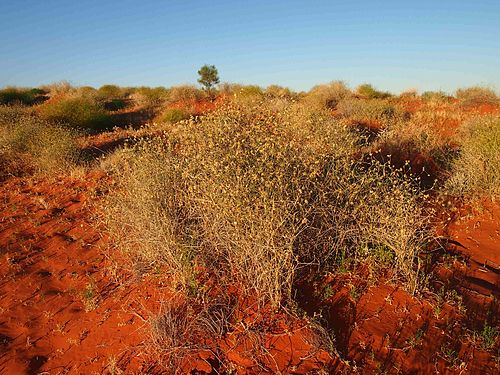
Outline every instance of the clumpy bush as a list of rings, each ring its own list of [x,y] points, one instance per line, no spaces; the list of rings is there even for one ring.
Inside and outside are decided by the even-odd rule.
[[[442,91],[426,91],[421,94],[421,98],[425,101],[430,102],[446,102],[450,100],[451,98],[449,95]]]
[[[63,124],[76,129],[101,130],[111,126],[111,120],[109,115],[102,104],[88,98],[82,97],[72,97],[46,103],[40,108],[40,117],[50,122]]]
[[[479,195],[486,194],[494,197],[500,194],[500,119],[499,115],[474,118],[464,123],[460,129],[457,139],[460,147],[460,153],[451,168],[452,174],[447,183],[447,188],[451,193],[459,195]]]
[[[166,88],[162,87],[151,88],[149,87],[140,87],[133,92],[131,96],[136,103],[138,105],[146,109],[154,110],[160,107],[165,104],[169,97],[169,92]]]
[[[205,96],[204,92],[199,89],[193,85],[181,85],[177,86],[174,86],[169,89],[169,95],[168,99],[170,103],[176,102],[191,101],[200,100],[204,98]]]
[[[237,88],[233,95],[233,101],[242,105],[254,105],[259,102],[263,100],[264,96],[264,92],[260,86],[254,85],[243,85]]]
[[[462,106],[472,106],[484,104],[498,104],[498,98],[495,92],[491,89],[478,86],[474,86],[476,87],[472,87],[461,89],[456,90],[456,96]]]
[[[78,90],[70,84],[68,81],[62,81],[58,82],[53,83],[40,86],[40,89],[49,94],[49,96],[54,97],[66,96],[70,94],[74,93]]]
[[[280,86],[278,85],[270,85],[264,90],[265,95],[271,98],[280,98],[291,99],[295,97],[296,96],[294,92],[292,92],[289,88]]]
[[[356,90],[359,95],[367,99],[384,99],[388,98],[392,96],[389,92],[382,92],[377,90],[370,84],[363,84],[359,86]]]
[[[319,108],[328,108],[332,109],[336,108],[337,104],[344,99],[350,98],[354,95],[349,88],[341,81],[335,81],[328,84],[324,84],[315,86],[306,94],[305,100],[307,104]]]
[[[165,110],[161,116],[159,120],[160,122],[173,124],[182,120],[188,119],[191,115],[187,110],[179,108],[170,108],[166,110]]]
[[[17,108],[0,107],[0,163],[2,167],[0,174],[5,175],[11,174],[26,173],[25,169],[18,172],[17,167],[20,163],[28,169],[32,168],[39,172],[49,172],[57,170],[63,170],[74,163],[78,157],[76,134],[72,131],[46,122]]]
[[[378,122],[383,125],[387,125],[389,123],[404,120],[410,116],[399,106],[391,103],[387,100],[377,99],[368,100],[352,98],[350,99],[343,100],[338,104],[337,113],[342,116],[350,119],[354,121],[359,121],[361,122],[366,121],[371,122],[373,121]]]
[[[0,105],[15,104],[31,105],[35,103],[41,92],[37,89],[29,89],[13,87],[7,87],[0,90]]]
[[[412,292],[418,288],[418,268],[414,267],[419,250],[427,238],[418,201],[420,197],[412,182],[385,165],[374,162],[367,164],[350,160],[358,140],[346,127],[332,118],[328,112],[314,111],[300,105],[290,105],[278,111],[260,103],[256,106],[226,105],[196,121],[180,123],[163,136],[145,140],[119,152],[121,161],[112,171],[117,174],[118,184],[105,207],[107,223],[113,238],[134,257],[150,267],[160,263],[167,264],[180,285],[188,285],[196,279],[195,271],[200,265],[214,273],[221,285],[238,285],[244,294],[252,294],[262,303],[270,303],[275,306],[290,301],[292,285],[301,271],[323,272],[336,267],[336,260],[341,252],[361,262],[375,256],[381,247],[393,255],[391,265],[396,275],[402,278]]]

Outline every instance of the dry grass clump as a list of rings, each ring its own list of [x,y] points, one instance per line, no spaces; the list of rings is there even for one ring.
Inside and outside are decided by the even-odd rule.
[[[342,116],[348,118],[353,121],[362,122],[375,122],[381,125],[387,125],[399,121],[403,121],[409,118],[409,115],[405,112],[403,108],[384,99],[372,99],[368,100],[352,98],[340,101],[337,107],[337,112]]]
[[[307,104],[314,107],[334,109],[340,101],[353,97],[352,91],[348,88],[344,82],[340,81],[335,81],[328,84],[317,85],[312,88],[307,94],[304,99]]]
[[[55,82],[53,83],[40,86],[41,87],[39,88],[48,93],[50,97],[53,97],[66,96],[74,93],[78,90],[73,86],[72,86],[70,82],[66,81],[61,81],[59,82]]]
[[[194,101],[203,99],[205,96],[204,92],[193,85],[180,85],[178,86],[174,86],[169,89],[168,101],[172,103],[175,102]]]
[[[147,87],[140,87],[134,91],[131,95],[132,98],[137,105],[144,108],[148,110],[154,110],[160,107],[166,103],[169,97],[169,92],[166,88],[162,87],[151,88]]]
[[[486,194],[495,197],[500,194],[500,184],[499,180],[500,172],[500,116],[491,115],[473,118],[467,121],[461,126],[457,140],[460,145],[460,154],[452,166],[452,175],[447,182],[446,187],[451,193],[459,195],[469,195]]]
[[[49,172],[66,169],[76,161],[78,155],[76,138],[76,134],[70,130],[43,121],[21,109],[5,107],[0,107],[0,157],[2,165],[2,174],[17,174],[23,172],[16,169],[20,162],[26,167],[30,166],[38,172]]]
[[[158,263],[167,263],[180,285],[188,286],[195,278],[195,269],[200,266],[212,271],[223,285],[239,285],[243,293],[253,294],[261,302],[276,306],[291,299],[291,288],[299,268],[322,271],[334,268],[336,255],[344,251],[360,261],[382,246],[394,255],[392,265],[413,292],[417,288],[418,272],[414,267],[418,252],[425,239],[418,201],[420,196],[411,182],[387,166],[376,163],[366,164],[350,161],[350,157],[356,150],[357,139],[345,126],[334,120],[328,112],[311,110],[301,105],[290,105],[279,112],[260,103],[256,106],[226,105],[198,121],[179,122],[166,136],[143,141],[121,151],[122,161],[116,169],[118,186],[110,196],[106,209],[106,219],[112,235],[121,247],[150,267]]]
[[[493,105],[498,104],[498,98],[494,90],[485,87],[476,86],[472,87],[459,89],[456,92],[456,96],[462,106],[475,106],[483,104],[491,104]]]

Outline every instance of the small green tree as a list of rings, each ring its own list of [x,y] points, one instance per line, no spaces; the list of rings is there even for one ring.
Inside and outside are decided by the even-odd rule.
[[[198,71],[199,77],[198,82],[202,85],[209,96],[212,97],[213,93],[214,86],[220,82],[217,68],[213,65],[204,65]]]

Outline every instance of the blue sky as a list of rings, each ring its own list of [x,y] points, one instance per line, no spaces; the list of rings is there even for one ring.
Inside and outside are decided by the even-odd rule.
[[[306,90],[318,83],[343,80],[353,87],[367,81],[381,89],[399,92],[407,88],[453,91],[458,87],[480,84],[500,89],[500,0],[428,0],[276,1],[146,1],[111,1],[1,0],[0,5],[0,85],[34,86],[66,79],[74,84],[98,86],[109,82],[125,86],[147,85],[151,86],[196,83],[198,68],[205,63],[217,65],[222,81],[264,85],[276,83],[298,90]]]

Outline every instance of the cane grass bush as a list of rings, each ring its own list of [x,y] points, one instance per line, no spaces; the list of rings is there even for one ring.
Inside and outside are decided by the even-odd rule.
[[[465,107],[482,105],[483,104],[488,104],[493,105],[498,104],[498,97],[495,91],[489,88],[485,87],[477,86],[472,87],[464,88],[456,90],[456,97],[461,105]]]
[[[16,169],[21,163],[28,169],[43,173],[65,170],[74,164],[78,157],[78,150],[76,138],[77,134],[73,131],[44,121],[25,111],[14,108],[0,107],[0,156],[2,167],[1,175],[20,174],[25,172]]]
[[[314,86],[306,95],[304,99],[305,103],[310,106],[318,108],[324,108],[335,109],[340,101],[353,97],[352,91],[348,88],[344,82],[340,81],[334,81],[328,84],[323,84]]]
[[[409,118],[409,115],[405,112],[403,108],[385,99],[364,99],[351,98],[342,100],[338,103],[337,110],[338,114],[353,121],[362,122],[375,122],[385,126],[398,121],[403,121]]]
[[[386,165],[354,161],[352,156],[357,150],[358,139],[343,123],[335,120],[329,112],[291,103],[279,111],[262,103],[244,106],[232,103],[224,106],[196,121],[191,120],[178,123],[162,136],[140,141],[135,145],[121,150],[119,160],[110,171],[115,174],[117,183],[105,207],[105,218],[111,235],[120,247],[144,264],[153,267],[157,264],[167,264],[179,286],[185,286],[195,279],[194,273],[200,266],[214,273],[222,285],[237,285],[245,293],[255,295],[259,302],[276,306],[290,301],[293,282],[301,272],[334,270],[336,254],[346,251],[359,261],[368,260],[381,245],[394,255],[391,266],[413,292],[418,288],[418,270],[415,266],[418,253],[427,238],[419,205],[420,193],[411,181]]]
[[[500,152],[500,116],[496,115],[491,115],[487,116],[481,116],[472,118],[462,124],[456,140],[459,144],[460,154],[451,167],[452,176],[448,179],[446,187],[450,193],[458,195],[470,195],[474,196],[487,194],[492,197],[498,197],[500,193]]]

